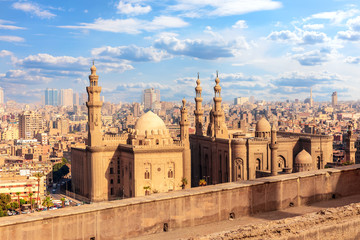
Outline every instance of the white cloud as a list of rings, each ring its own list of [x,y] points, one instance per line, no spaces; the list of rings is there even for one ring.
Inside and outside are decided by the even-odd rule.
[[[104,47],[96,48],[91,51],[92,55],[99,56],[111,57],[133,61],[145,62],[150,61],[158,62],[164,59],[165,58],[169,58],[170,56],[167,52],[163,50],[159,50],[152,47],[139,47],[135,45],[132,45],[128,46],[124,46],[114,47],[108,46]]]
[[[307,24],[303,25],[304,30],[305,29],[316,30],[323,29],[324,27],[324,25],[322,24]]]
[[[267,38],[268,39],[276,41],[284,42],[285,41],[298,41],[299,39],[297,35],[295,33],[288,30],[284,30],[280,31],[271,32]]]
[[[2,81],[7,82],[14,84],[40,84],[47,83],[51,81],[51,78],[43,76],[38,72],[34,71],[29,71],[17,69],[18,70],[9,70],[4,76],[0,78]]]
[[[357,17],[352,19],[351,19],[347,21],[347,24],[350,29],[354,31],[359,31],[360,33],[360,16]]]
[[[336,37],[339,39],[343,40],[352,41],[359,41],[360,39],[360,32],[353,31],[349,30],[345,31],[340,31],[338,32]]]
[[[138,3],[132,4],[131,1],[125,0],[126,1],[121,0],[120,1],[117,5],[118,13],[122,14],[131,15],[137,15],[149,13],[151,11],[151,7],[149,5],[143,6],[142,6]]]
[[[300,44],[308,44],[310,45],[319,43],[323,43],[327,41],[329,41],[329,39],[326,35],[325,33],[320,32],[308,31],[304,31],[302,34],[302,43]]]
[[[337,53],[336,51],[328,48],[321,48],[323,49],[318,49],[310,51],[304,53],[294,54],[292,57],[300,63],[301,65],[306,66],[310,66],[321,65],[326,62],[331,61],[329,60],[334,59]]]
[[[224,16],[239,15],[257,11],[270,10],[281,8],[282,6],[281,2],[269,0],[178,0],[176,5],[169,7],[170,10],[183,12],[186,16],[190,17],[213,16]]]
[[[122,19],[105,19],[99,18],[94,21],[94,23],[81,23],[77,26],[59,26],[60,28],[81,29],[88,29],[100,31],[119,33],[137,34],[143,31],[152,31],[161,30],[167,28],[178,28],[185,27],[189,24],[178,17],[164,16],[159,16],[150,21],[142,20],[134,18]]]
[[[357,9],[351,9],[347,11],[338,10],[340,11],[324,12],[314,14],[310,17],[304,20],[315,19],[325,19],[329,20],[333,23],[336,24],[340,24],[345,20],[355,15],[360,11]]]
[[[5,50],[1,50],[0,53],[0,57],[13,56],[13,53],[9,51]]]
[[[56,15],[47,10],[43,10],[39,5],[29,2],[17,2],[11,5],[15,9],[23,11],[44,19],[49,19],[55,17]]]
[[[15,26],[11,24],[14,24],[14,22],[0,19],[0,29],[13,30],[21,30],[26,29],[26,28]],[[10,24],[12,25],[9,25]]]
[[[231,27],[237,29],[241,29],[248,28],[248,27],[245,20],[239,20]]]
[[[16,36],[0,36],[0,41],[13,42],[24,42],[25,40],[24,38]]]
[[[299,30],[295,32],[292,32],[288,30],[284,30],[280,31],[276,31],[271,33],[267,38],[268,39],[275,41],[284,42],[288,42],[293,44],[308,45],[312,45],[326,42],[330,40],[325,33],[312,31],[305,31]]]
[[[243,49],[250,48],[246,41],[242,36],[238,38],[233,41],[225,42],[227,41],[207,41],[199,39],[179,39],[176,34],[163,34],[154,42],[154,46],[159,49],[164,49],[169,53],[175,55],[179,55],[211,60],[220,58],[224,58],[233,57],[240,53],[238,52]]]
[[[345,60],[346,63],[355,64],[359,64],[360,62],[360,57],[356,57],[348,56]]]

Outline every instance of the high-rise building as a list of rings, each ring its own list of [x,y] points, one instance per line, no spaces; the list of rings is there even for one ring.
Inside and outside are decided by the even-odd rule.
[[[42,131],[44,126],[43,118],[42,115],[32,111],[26,111],[19,115],[19,137],[24,139],[28,139],[34,137],[37,133]]]
[[[136,103],[133,104],[133,116],[135,117],[139,117],[140,115],[140,104],[136,102]]]
[[[310,107],[313,107],[313,103],[312,92],[312,88],[310,88]]]
[[[79,105],[79,101],[80,103],[79,98],[79,93],[75,92],[73,95],[73,104],[75,105]]]
[[[4,92],[3,88],[0,87],[0,104],[4,104]]]
[[[149,89],[145,89],[143,93],[143,100],[144,108],[145,110],[152,109],[153,109],[155,103],[160,103],[160,90],[158,89],[151,88]]]
[[[85,104],[88,99],[88,97],[86,93],[82,93],[81,92],[79,101],[80,105],[85,105]]]
[[[236,97],[238,98],[234,98],[234,105],[242,105],[247,102],[249,102],[249,98],[247,97]]]
[[[337,106],[338,97],[337,96],[337,92],[333,92],[332,95],[332,105],[333,107]]]
[[[51,89],[47,88],[45,91],[45,105],[58,106],[59,104],[59,94],[58,89]]]
[[[71,89],[61,89],[60,92],[60,105],[63,106],[72,106],[73,104],[73,90]]]

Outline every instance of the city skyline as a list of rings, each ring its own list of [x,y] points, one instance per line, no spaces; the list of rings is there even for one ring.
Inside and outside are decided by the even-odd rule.
[[[147,88],[161,89],[163,101],[179,101],[184,97],[190,101],[198,72],[204,89],[203,97],[210,100],[216,71],[219,70],[219,76],[223,89],[224,101],[231,101],[236,97],[242,96],[268,100],[307,99],[312,86],[314,101],[331,101],[331,92],[338,92],[340,100],[357,100],[356,88],[360,87],[358,66],[360,57],[356,53],[360,46],[356,45],[360,39],[360,11],[356,1],[304,1],[292,3],[284,1],[261,0],[256,2],[224,0],[221,4],[204,1],[129,1],[120,0],[106,3],[78,1],[74,3],[55,3],[50,5],[44,1],[1,1],[0,6],[5,10],[0,21],[0,81],[5,93],[5,100],[16,100],[20,102],[40,102],[45,88],[71,88],[81,94],[88,83],[87,76],[89,67],[94,59],[102,80],[103,94],[109,102],[139,102],[143,90]]]

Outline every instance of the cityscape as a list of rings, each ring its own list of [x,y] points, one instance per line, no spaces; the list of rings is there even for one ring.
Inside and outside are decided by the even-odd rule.
[[[356,226],[360,219],[360,104],[358,97],[359,72],[360,9],[355,1],[332,1],[326,6],[316,2],[311,10],[305,3],[289,3],[274,0],[209,2],[200,0],[190,1],[183,0],[158,2],[118,0],[103,4],[91,1],[71,4],[4,0],[0,4],[6,10],[0,21],[0,75],[0,234],[5,239],[200,239],[357,239],[360,233]]]

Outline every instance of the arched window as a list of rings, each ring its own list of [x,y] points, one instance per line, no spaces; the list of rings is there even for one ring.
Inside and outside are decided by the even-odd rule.
[[[146,170],[145,173],[145,179],[150,179],[150,174],[148,170]]]
[[[256,170],[260,170],[261,166],[261,161],[258,157],[256,160]]]
[[[317,158],[317,169],[321,169],[322,168],[321,163],[321,159],[319,155]]]
[[[169,169],[168,174],[168,178],[173,178],[174,177],[174,173],[172,169]]]

